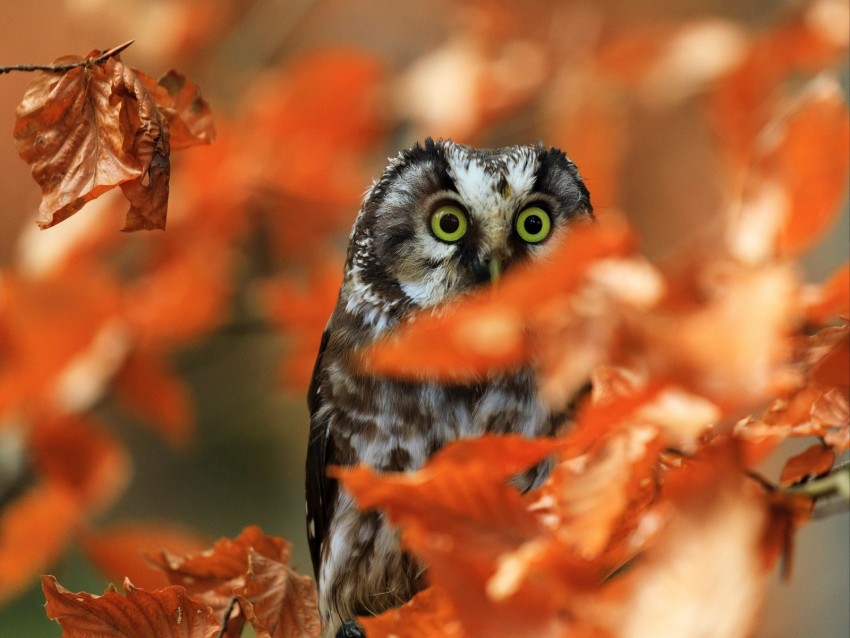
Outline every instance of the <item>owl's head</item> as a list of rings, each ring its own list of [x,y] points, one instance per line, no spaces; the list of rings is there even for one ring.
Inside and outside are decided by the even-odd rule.
[[[444,140],[436,141],[428,139],[393,158],[379,180],[368,190],[351,235],[343,294],[349,312],[378,312],[396,315],[415,308],[433,306],[460,292],[489,281],[515,264],[544,257],[572,222],[593,217],[589,194],[574,165],[561,150],[537,146],[517,146],[498,149],[478,149]]]

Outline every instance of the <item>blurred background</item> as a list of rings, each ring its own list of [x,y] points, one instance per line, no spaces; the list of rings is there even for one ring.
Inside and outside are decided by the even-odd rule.
[[[256,524],[293,542],[293,565],[310,574],[303,513],[303,467],[308,421],[304,397],[321,331],[335,299],[348,231],[365,189],[398,150],[430,135],[491,147],[542,140],[573,157],[589,186],[598,214],[623,210],[639,230],[645,253],[658,261],[718,245],[730,209],[740,200],[748,161],[740,152],[768,124],[775,105],[790,100],[815,76],[848,88],[848,3],[841,0],[785,1],[772,0],[430,1],[326,0],[36,0],[6,3],[0,29],[0,65],[38,63],[136,40],[121,59],[155,77],[175,67],[197,83],[215,115],[217,141],[174,154],[168,231],[122,235],[124,200],[105,196],[50,231],[35,230],[40,192],[12,142],[15,110],[33,76],[21,73],[0,76],[0,123],[9,133],[0,147],[0,304],[0,510],[8,525],[0,549],[21,543],[20,562],[0,558],[0,636],[59,636],[60,628],[46,618],[34,573],[52,573],[70,590],[98,592],[119,576],[128,547],[160,538],[177,552]],[[758,637],[847,636],[850,631],[850,518],[846,513],[807,525],[798,536],[791,583],[775,580]],[[836,224],[802,259],[802,277],[818,283],[849,258],[850,224],[844,189]],[[764,472],[773,479],[792,450],[784,447]]]

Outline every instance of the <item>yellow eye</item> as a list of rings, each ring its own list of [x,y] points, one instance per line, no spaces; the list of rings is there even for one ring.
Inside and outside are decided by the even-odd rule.
[[[464,236],[468,228],[468,222],[465,214],[459,207],[452,205],[443,205],[434,212],[431,217],[431,228],[433,233],[439,240],[450,243],[455,242]]]
[[[517,233],[522,240],[528,243],[538,243],[544,240],[548,235],[551,229],[551,220],[548,213],[541,208],[533,206],[524,210],[517,216],[516,223],[516,229]]]

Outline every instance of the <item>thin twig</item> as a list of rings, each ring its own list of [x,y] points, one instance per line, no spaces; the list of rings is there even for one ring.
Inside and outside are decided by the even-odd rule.
[[[226,634],[228,622],[238,601],[237,597],[233,596],[223,616],[221,629],[218,634],[216,638],[223,638]]]
[[[59,65],[16,65],[0,67],[0,75],[14,71],[31,72],[36,71],[40,71],[60,73],[64,73],[72,69],[83,66],[90,66],[99,64],[112,57],[120,53],[133,44],[134,40],[130,40],[105,52],[96,58],[90,58],[71,63]]]

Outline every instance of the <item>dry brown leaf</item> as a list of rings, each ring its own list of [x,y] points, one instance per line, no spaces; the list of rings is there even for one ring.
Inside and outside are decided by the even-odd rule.
[[[197,85],[173,68],[157,80],[137,70],[134,72],[151,95],[168,122],[169,134],[169,143],[172,150],[178,150],[200,144],[209,144],[216,138],[210,107],[201,96]]]
[[[122,183],[139,178],[145,171],[144,162],[130,152],[132,141],[122,127],[122,111],[127,107],[123,101],[113,99],[113,73],[116,62],[111,58],[106,63],[81,66],[64,73],[42,73],[28,88],[18,109],[14,134],[19,154],[32,168],[33,176],[42,188],[39,224],[42,228],[47,228],[65,219],[79,210],[85,203]],[[69,56],[54,61],[59,64],[78,62],[80,58]],[[101,51],[93,51],[85,58],[90,59],[100,55]]]

